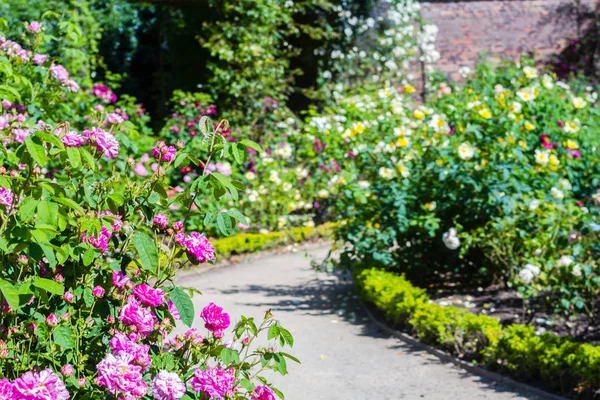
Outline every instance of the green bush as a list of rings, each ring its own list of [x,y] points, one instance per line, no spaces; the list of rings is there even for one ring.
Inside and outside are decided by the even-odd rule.
[[[588,395],[600,388],[600,346],[581,343],[549,333],[537,335],[533,326],[517,324],[503,328],[496,319],[483,315],[475,315],[466,310],[453,307],[444,307],[430,302],[424,290],[413,286],[403,277],[380,269],[373,268],[359,271],[355,274],[355,281],[359,292],[366,301],[375,305],[391,323],[402,325],[424,342],[439,346],[443,349],[462,358],[478,360],[489,368],[509,373],[518,379],[543,383],[547,387],[566,393]]]
[[[221,257],[226,258],[235,255],[258,252],[275,248],[279,246],[306,241],[311,239],[324,238],[329,239],[332,235],[332,224],[326,224],[316,227],[299,227],[284,231],[279,232],[261,233],[244,233],[214,241],[213,244],[216,250]]]

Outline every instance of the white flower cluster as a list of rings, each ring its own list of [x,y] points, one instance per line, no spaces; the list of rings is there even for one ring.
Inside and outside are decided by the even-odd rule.
[[[326,81],[333,78],[332,70],[337,72],[337,82],[343,81],[348,84],[356,78],[370,77],[373,82],[397,82],[409,77],[409,70],[411,63],[419,59],[427,63],[432,63],[441,58],[434,45],[438,31],[436,26],[422,23],[420,17],[420,3],[416,0],[382,0],[377,7],[377,15],[366,17],[353,15],[351,11],[340,6],[336,9],[343,31],[345,42],[342,47],[333,49],[330,54],[331,62],[321,74]],[[318,49],[316,54],[325,55],[325,49]]]

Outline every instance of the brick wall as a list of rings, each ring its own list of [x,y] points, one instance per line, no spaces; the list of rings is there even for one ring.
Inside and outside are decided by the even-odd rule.
[[[425,20],[438,26],[439,32],[436,46],[442,57],[435,67],[458,79],[457,69],[462,66],[473,67],[480,53],[487,52],[494,57],[517,59],[522,52],[534,50],[541,56],[558,52],[564,47],[566,38],[574,36],[586,23],[570,8],[577,0],[495,0],[491,1],[445,0],[444,2],[432,1],[422,3],[422,12]],[[584,7],[594,5],[598,0],[580,0]]]

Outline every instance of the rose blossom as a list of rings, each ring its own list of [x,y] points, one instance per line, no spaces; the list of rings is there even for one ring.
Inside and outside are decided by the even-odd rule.
[[[188,236],[186,238],[184,244],[189,254],[191,254],[201,263],[212,260],[215,258],[214,254],[215,250],[213,246],[204,235],[197,232],[193,232]]]
[[[93,296],[96,297],[103,297],[105,293],[105,289],[100,286],[96,286],[92,291]]]
[[[66,377],[71,377],[73,374],[73,366],[70,364],[65,364],[61,369],[61,373]]]
[[[111,347],[113,354],[117,355],[124,354],[128,354],[133,355],[133,362],[142,367],[143,371],[152,366],[152,364],[149,353],[150,348],[149,345],[139,344],[129,338],[123,333],[117,332],[109,342],[109,346]]]
[[[158,226],[162,229],[165,229],[168,223],[168,218],[166,215],[159,213],[160,214],[156,214],[153,219],[153,224]]]
[[[67,70],[61,65],[57,64],[52,64],[50,67],[50,71],[54,78],[61,82],[66,82],[69,78],[69,74]]]
[[[175,242],[181,245],[184,245],[186,240],[186,237],[184,232],[178,232],[174,237]]]
[[[105,387],[113,394],[122,393],[136,398],[143,397],[147,392],[147,386],[143,379],[141,367],[132,363],[134,358],[132,354],[121,353],[116,357],[111,354],[107,354],[103,360],[97,365],[98,377],[98,384]]]
[[[113,271],[112,278],[112,283],[115,287],[119,288],[123,288],[129,285],[131,281],[129,277],[128,277],[120,271]]]
[[[251,398],[251,400],[276,400],[275,394],[272,389],[266,386],[257,386]]]
[[[46,322],[49,326],[53,327],[57,325],[58,323],[58,316],[57,318],[56,314],[52,313],[46,318]]]
[[[33,62],[37,65],[39,66],[44,64],[48,59],[48,57],[47,55],[39,54],[35,54],[33,57]]]
[[[0,399],[6,399],[10,400],[14,399],[13,388],[13,384],[7,379],[5,378],[0,380]]]
[[[81,147],[82,144],[85,143],[85,139],[74,131],[70,131],[61,138],[62,142],[65,146],[70,147]]]
[[[93,95],[103,100],[104,102],[109,103],[115,102],[117,100],[116,96],[107,86],[99,84],[95,84],[93,87],[92,92]]]
[[[81,133],[85,140],[91,143],[108,158],[116,158],[118,154],[119,148],[119,143],[112,134],[112,133],[104,131],[102,128],[94,128],[90,130],[85,130]]]
[[[204,370],[197,369],[191,381],[192,389],[198,392],[202,392],[207,397],[213,399],[223,399],[226,395],[230,396],[233,394],[234,388],[235,377],[233,369],[225,370],[220,366],[215,368]]]
[[[94,247],[102,250],[102,254],[106,254],[111,234],[106,227],[102,227],[102,228],[96,239],[94,235],[91,235],[88,239],[85,232],[82,235],[82,240],[84,243],[88,243]]]
[[[138,332],[144,336],[150,333],[154,330],[154,325],[156,318],[150,310],[141,307],[141,303],[133,297],[130,296],[126,305],[121,308],[119,320],[126,325],[130,325],[135,326]]]
[[[171,373],[165,370],[161,370],[154,378],[152,384],[152,390],[154,398],[158,400],[177,400],[184,396],[186,392],[186,387],[179,376],[175,373]]]
[[[40,32],[40,31],[42,27],[42,23],[41,23],[37,21],[32,21],[32,22],[28,24],[27,29],[32,32]]]
[[[12,191],[9,189],[4,188],[0,188],[0,204],[2,204],[6,205],[6,208],[7,212],[10,212],[14,196]]]
[[[200,317],[205,321],[205,328],[213,332],[216,338],[221,338],[223,335],[223,331],[230,326],[230,318],[227,313],[223,312],[223,308],[218,306],[215,303],[211,302],[206,306],[202,310]]]
[[[133,293],[141,303],[147,306],[157,307],[164,304],[164,291],[161,289],[157,289],[153,288],[145,283],[143,283],[135,286],[132,291]]]
[[[168,146],[162,141],[158,141],[155,147],[153,147],[151,153],[154,158],[160,161],[166,162],[170,162],[174,160],[176,156],[177,150],[174,146]]]
[[[13,382],[13,388],[16,399],[37,400],[68,400],[70,397],[65,385],[58,375],[54,373],[51,369],[45,369],[38,373],[27,372]]]
[[[175,321],[181,320],[180,319],[180,315],[178,310],[174,304],[171,300],[168,300],[168,310],[171,315]]]
[[[69,302],[69,303],[73,301],[74,297],[73,293],[70,291],[66,291],[63,297],[65,301]]]
[[[173,223],[173,229],[178,230],[176,231],[181,231],[183,229],[183,225],[182,221],[177,221]]]

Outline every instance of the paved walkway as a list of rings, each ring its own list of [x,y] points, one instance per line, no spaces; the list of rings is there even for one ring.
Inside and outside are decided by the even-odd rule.
[[[284,378],[274,374],[268,376],[285,395],[286,400],[367,400],[428,399],[433,400],[522,399],[539,400],[539,398],[467,373],[451,364],[445,364],[426,352],[418,351],[396,338],[389,336],[373,326],[357,306],[352,294],[352,284],[337,277],[313,271],[304,251],[292,254],[272,256],[199,274],[187,274],[181,277],[178,283],[185,286],[192,286],[202,291],[204,296],[193,296],[198,315],[203,306],[212,301],[225,308],[234,321],[241,314],[261,320],[265,310],[271,308],[284,327],[293,333],[296,343],[291,353],[301,359],[302,365],[289,365],[290,374]],[[326,248],[312,247],[309,251],[312,256],[323,258],[327,252]],[[201,320],[197,317],[194,325],[204,333]]]

